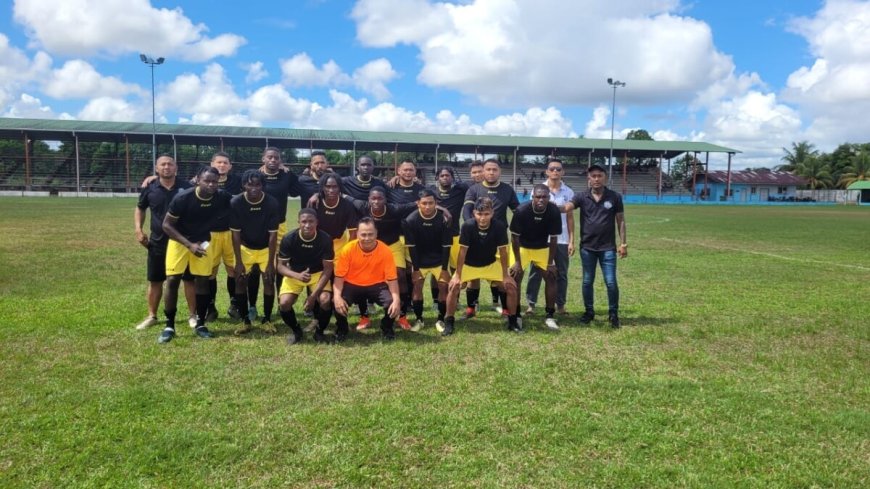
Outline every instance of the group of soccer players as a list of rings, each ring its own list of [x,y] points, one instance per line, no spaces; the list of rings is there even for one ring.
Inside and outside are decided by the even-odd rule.
[[[260,169],[236,175],[226,152],[215,153],[210,166],[201,168],[191,183],[177,178],[176,162],[165,154],[156,160],[156,175],[144,182],[135,214],[137,240],[148,248],[148,317],[136,327],[141,330],[158,323],[157,310],[165,280],[164,308],[166,321],[157,341],[163,344],[174,339],[178,285],[183,282],[190,311],[189,323],[198,337],[213,337],[206,324],[216,319],[217,271],[225,264],[230,305],[228,315],[241,321],[235,335],[250,333],[256,320],[263,331],[276,333],[271,317],[277,289],[280,318],[291,331],[287,341],[294,345],[305,337],[294,310],[295,303],[304,296],[303,311],[312,318],[313,339],[318,342],[344,341],[349,335],[348,310],[355,305],[361,314],[356,330],[370,328],[369,308],[375,303],[384,309],[380,327],[384,340],[395,338],[395,327],[416,332],[424,327],[424,287],[429,276],[432,297],[438,309],[436,327],[443,337],[453,334],[461,288],[466,288],[466,305],[462,319],[475,316],[481,279],[489,283],[510,331],[523,332],[518,293],[526,266],[531,265],[545,279],[545,327],[556,330],[556,244],[562,229],[562,209],[550,202],[550,189],[545,185],[534,186],[530,201],[520,206],[514,188],[501,181],[499,160],[474,161],[470,168],[472,183],[459,182],[452,167],[440,167],[435,184],[427,188],[419,183],[414,161],[403,161],[392,179],[385,183],[373,176],[374,162],[368,155],[358,158],[355,176],[343,177],[331,172],[324,152],[312,152],[308,168],[298,176],[283,164],[279,148],[265,148]],[[303,207],[294,218],[296,229],[287,230],[287,197],[299,197]],[[145,211],[151,211],[151,237],[143,232]],[[262,284],[262,316],[255,308]],[[335,336],[325,333],[335,316]],[[407,316],[411,310],[416,318],[412,325]],[[507,209],[514,211],[509,223]]]

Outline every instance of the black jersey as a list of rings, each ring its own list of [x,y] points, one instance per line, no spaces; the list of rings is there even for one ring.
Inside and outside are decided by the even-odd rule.
[[[515,210],[520,205],[516,194],[514,190],[510,185],[500,182],[494,186],[489,186],[482,183],[477,183],[471,186],[466,193],[463,212],[463,220],[473,220],[473,207],[478,198],[483,197],[490,197],[493,201],[493,211],[494,213],[493,220],[500,221],[506,228],[508,224],[507,217],[507,209]]]
[[[511,233],[519,236],[520,246],[529,249],[540,249],[549,247],[550,237],[561,235],[562,231],[561,213],[555,204],[549,203],[543,212],[537,213],[532,206],[532,202],[526,202],[518,207],[514,213],[510,225]]]
[[[321,199],[316,210],[318,219],[318,229],[326,233],[332,239],[340,239],[346,230],[350,231],[356,229],[358,222],[358,213],[356,208],[350,199],[344,198],[340,198],[335,207],[329,207],[326,203],[325,199]]]
[[[309,199],[314,195],[318,194],[320,190],[319,179],[305,174],[298,176],[297,186],[299,199],[302,207],[306,207]]]
[[[298,183],[298,179],[296,175],[291,172],[280,170],[274,174],[264,173],[265,177],[263,182],[264,192],[272,197],[277,201],[279,208],[279,223],[286,222],[287,204],[288,196],[299,196]]]
[[[176,218],[175,228],[188,240],[192,242],[201,242],[209,240],[211,231],[220,215],[229,208],[232,196],[219,189],[210,199],[203,199],[198,196],[197,188],[193,187],[178,193],[169,205],[167,215]]]
[[[231,231],[240,231],[242,244],[248,248],[257,250],[267,248],[269,244],[270,232],[277,232],[279,224],[279,206],[276,200],[267,194],[258,202],[250,202],[244,193],[233,197],[231,203],[230,226]]]
[[[624,212],[623,200],[620,194],[605,187],[601,200],[596,202],[590,190],[578,192],[571,201],[580,212],[580,226],[581,248],[593,251],[608,251],[616,248],[616,226],[615,221],[616,215]]]
[[[372,214],[371,207],[367,201],[353,200],[353,203],[361,217],[370,217],[374,220],[377,231],[377,239],[388,245],[390,245],[398,241],[402,233],[402,222],[407,215],[417,208],[416,204],[412,203],[401,205],[387,204],[384,213],[381,215]]]
[[[468,186],[462,182],[458,182],[446,190],[442,189],[438,184],[429,187],[436,195],[436,201],[438,205],[447,209],[450,213],[452,218],[449,230],[453,236],[457,236],[459,232],[460,217],[462,214],[465,197],[468,190]]]
[[[424,218],[419,211],[411,213],[403,222],[403,232],[405,239],[405,244],[408,248],[415,268],[428,268],[439,266],[446,269],[449,258],[449,251],[452,244],[452,237],[448,225],[444,223],[444,216],[442,210],[437,210],[432,218]]]
[[[175,184],[172,188],[168,189],[161,185],[158,178],[148,184],[145,188],[141,189],[137,205],[140,210],[150,210],[151,215],[149,243],[153,245],[165,245],[168,241],[162,227],[163,222],[170,203],[177,194],[181,191],[191,187],[191,183],[176,178]]]
[[[379,179],[372,177],[367,181],[360,180],[358,176],[347,176],[342,178],[342,184],[343,192],[353,198],[359,200],[367,200],[371,188],[376,187],[381,187],[386,188],[384,182]]]
[[[423,185],[415,182],[410,186],[404,186],[399,182],[397,182],[394,188],[386,187],[387,194],[386,196],[389,203],[400,205],[410,203],[415,203],[419,198],[419,191],[425,188]]]
[[[507,227],[493,218],[489,227],[485,230],[481,230],[474,219],[470,219],[462,224],[460,233],[459,244],[467,248],[464,264],[476,267],[482,267],[492,264],[496,259],[496,253],[499,247],[508,245]]]
[[[301,272],[308,269],[311,274],[323,271],[323,261],[334,261],[334,254],[332,240],[326,233],[318,230],[315,237],[311,240],[307,241],[302,237],[299,229],[294,229],[284,236],[279,246],[278,259],[286,263],[293,272]]]
[[[218,188],[228,193],[233,196],[240,194],[242,192],[241,179],[237,174],[229,173],[218,179]],[[229,231],[229,210],[228,210],[220,216],[216,222],[215,227],[212,231],[217,232]]]

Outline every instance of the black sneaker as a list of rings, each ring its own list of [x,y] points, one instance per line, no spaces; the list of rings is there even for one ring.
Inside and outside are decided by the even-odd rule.
[[[328,335],[321,331],[315,331],[313,338],[316,343],[326,344],[330,344],[334,342],[334,338],[332,335]]]
[[[297,329],[293,330],[289,336],[288,335],[287,341],[289,345],[293,345],[299,343],[303,341],[303,334],[301,330],[297,328]]]
[[[158,343],[162,344],[170,342],[174,338],[175,334],[175,330],[172,328],[165,328],[161,333],[161,334],[158,338]]]
[[[590,311],[585,311],[579,320],[581,324],[586,325],[588,325],[594,318],[594,312]]]
[[[195,329],[195,334],[201,338],[207,339],[212,338],[215,336],[208,330],[206,326],[197,326]]]
[[[209,307],[209,308],[206,315],[206,322],[212,322],[216,320],[219,316],[218,311],[213,305]]]
[[[241,315],[238,309],[235,304],[233,304],[228,308],[227,313],[227,315],[231,318],[237,320],[241,319]]]
[[[393,341],[395,338],[395,331],[393,327],[391,327],[387,328],[382,326],[382,339],[385,341]]]
[[[613,313],[609,315],[609,320],[611,328],[615,329],[620,328],[620,321],[618,315],[615,313]]]
[[[449,336],[453,334],[454,332],[454,322],[452,321],[446,321],[443,330],[441,333],[441,336]]]

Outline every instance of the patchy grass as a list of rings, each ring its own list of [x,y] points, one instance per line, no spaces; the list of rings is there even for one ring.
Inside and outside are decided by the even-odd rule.
[[[0,487],[34,487],[327,487],[344,486],[423,487],[743,486],[756,487],[867,487],[870,470],[870,364],[868,360],[870,304],[869,214],[864,208],[631,206],[627,213],[631,257],[618,263],[624,328],[614,332],[605,326],[606,294],[600,282],[596,288],[598,318],[590,328],[575,326],[580,310],[579,258],[573,257],[569,312],[556,335],[539,326],[540,314],[525,319],[529,332],[519,337],[505,332],[493,311],[459,328],[456,336],[442,340],[431,327],[418,334],[402,333],[394,344],[382,344],[374,331],[356,335],[343,346],[285,345],[284,336],[233,337],[234,324],[222,318],[214,325],[219,338],[202,342],[183,327],[171,345],[156,345],[157,329],[140,333],[131,327],[144,316],[144,253],[132,233],[133,199],[1,199],[0,251],[0,433]],[[219,309],[226,310],[227,296],[221,289]]]

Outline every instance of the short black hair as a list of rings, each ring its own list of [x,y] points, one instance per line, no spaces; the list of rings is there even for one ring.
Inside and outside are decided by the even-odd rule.
[[[606,173],[606,169],[601,165],[596,163],[591,165],[587,168],[587,174],[592,171],[595,170],[601,171]]]
[[[215,158],[220,157],[224,157],[231,160],[231,159],[230,155],[226,152],[222,151],[216,151],[212,156],[211,161],[214,161]]]
[[[322,156],[326,157],[326,155],[325,151],[321,150],[315,150],[311,152],[310,157],[312,158],[315,156]]]
[[[369,191],[369,195],[373,192],[378,192],[385,196],[387,195],[385,188],[379,185],[372,187]]]
[[[358,221],[358,225],[364,224],[368,224],[376,227],[376,225],[374,219],[368,216],[367,216],[360,218]]]
[[[220,176],[218,170],[212,167],[203,165],[199,167],[196,173],[196,177],[198,178],[204,174],[207,173],[212,173],[219,178]]]
[[[550,192],[550,191],[548,186],[543,184],[537,184],[533,186],[532,193],[539,191],[544,191],[548,196]]]
[[[314,209],[306,207],[307,208],[302,208],[298,213],[298,217],[300,217],[307,214],[312,216],[316,219],[318,218],[317,213]]]
[[[474,210],[476,211],[493,210],[493,200],[489,197],[479,197],[476,201],[474,205]]]
[[[484,161],[484,165],[488,163],[494,163],[498,166],[500,167],[501,165],[500,161],[496,158],[489,158]]]
[[[555,162],[560,164],[560,165],[564,166],[563,162],[560,158],[556,157],[552,157],[547,160],[547,164]]]
[[[281,156],[281,151],[278,147],[272,146],[268,146],[264,148],[262,155],[265,156],[267,152],[271,151],[275,151],[276,152]]]
[[[470,162],[469,167],[470,168],[477,166],[483,166],[483,161],[479,160],[474,160]]]
[[[431,197],[436,198],[435,192],[432,190],[428,188],[423,188],[425,189],[421,189],[418,193],[418,199],[421,199],[425,197]]]
[[[453,167],[451,166],[443,166],[438,170],[437,175],[440,175],[442,172],[447,171],[455,181],[456,179],[456,173]]]
[[[265,179],[265,175],[258,170],[254,169],[250,169],[245,171],[242,175],[241,180],[241,185],[244,185],[256,180],[263,183]]]

